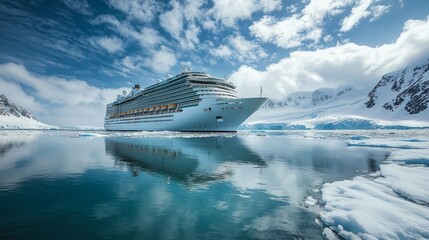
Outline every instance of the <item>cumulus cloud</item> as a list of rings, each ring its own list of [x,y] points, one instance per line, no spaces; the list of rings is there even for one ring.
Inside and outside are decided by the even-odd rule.
[[[172,9],[169,11],[163,13],[159,15],[160,23],[161,27],[162,27],[175,38],[178,39],[183,29],[183,15],[181,9],[182,9],[180,5],[177,1],[171,1]]]
[[[20,85],[14,82],[9,82],[0,77],[0,94],[3,94],[7,96],[9,100],[18,105],[23,107],[33,113],[46,113],[46,109],[45,108],[42,104],[37,101],[36,101],[34,97],[29,95],[22,89]]]
[[[242,66],[230,76],[230,80],[234,82],[240,95],[245,96],[258,96],[259,87],[263,86],[264,92],[269,93],[269,97],[280,99],[288,93],[300,90],[312,90],[322,87],[334,87],[346,84],[363,87],[368,86],[374,86],[379,80],[382,75],[388,72],[400,69],[407,65],[411,65],[428,57],[429,53],[429,16],[423,20],[409,20],[405,22],[402,32],[394,43],[373,47],[366,46],[353,43],[347,43],[324,49],[320,49],[313,51],[293,51],[290,56],[270,65],[263,72],[246,65]]]
[[[259,45],[254,42],[250,41],[246,39],[242,36],[238,34],[226,38],[226,45],[223,44],[216,48],[210,48],[209,51],[210,54],[215,57],[224,59],[237,60],[241,62],[253,62],[258,61],[267,57],[268,55]]]
[[[199,44],[199,40],[198,35],[200,33],[200,29],[196,22],[201,21],[202,15],[202,7],[204,3],[202,0],[188,0],[183,3],[182,4],[174,0],[170,2],[172,9],[163,13],[159,15],[160,22],[160,26],[169,33],[172,37],[178,41],[182,49],[194,49]]]
[[[123,41],[120,39],[116,37],[98,37],[100,38],[96,38],[96,40],[97,44],[106,50],[107,52],[112,53],[113,53],[124,50],[123,49]]]
[[[143,66],[143,58],[137,55],[138,56],[125,56],[121,61],[122,71],[126,72],[127,73],[140,70]]]
[[[161,48],[157,51],[152,51],[152,56],[148,58],[147,57],[144,61],[145,66],[149,67],[154,71],[158,73],[168,73],[171,69],[171,68],[175,66],[177,62],[175,54],[169,49],[165,46],[161,46]]]
[[[233,53],[231,49],[228,46],[224,45],[220,45],[219,47],[215,48],[211,48],[210,47],[209,52],[212,56],[217,57],[224,59],[228,59]]]
[[[209,10],[209,13],[213,15],[217,20],[222,22],[226,26],[230,27],[235,25],[236,21],[245,19],[249,19],[253,13],[258,11],[269,12],[281,9],[282,5],[280,0],[213,0],[213,8]]]
[[[389,6],[385,5],[381,5],[375,4],[378,0],[360,0],[356,2],[356,5],[352,9],[350,15],[343,19],[340,31],[345,32],[349,31],[356,26],[357,26],[360,21],[368,17],[371,17],[371,22],[377,19],[387,12],[388,12]]]
[[[37,116],[41,120],[49,124],[60,126],[85,125],[96,126],[102,126],[103,122],[106,104],[113,101],[116,95],[122,89],[102,89],[90,85],[85,81],[73,79],[67,79],[51,76],[36,75],[28,71],[25,66],[14,63],[0,64],[0,89],[6,89],[11,90],[5,95],[25,108],[42,113]],[[25,92],[31,92],[31,97]]]
[[[297,5],[292,5],[287,9],[293,14],[282,19],[278,19],[272,16],[265,16],[258,21],[255,21],[249,28],[252,35],[264,42],[268,42],[273,43],[280,47],[287,48],[299,47],[305,43],[318,43],[323,36],[323,29],[328,18],[334,16],[344,13],[347,7],[354,6],[350,14],[341,21],[341,27],[340,31],[345,32],[350,30],[358,24],[363,18],[370,17],[375,20],[388,11],[388,6],[375,4],[379,0],[328,0],[324,1],[310,0],[301,11],[297,11]]]
[[[329,0],[321,2],[316,0],[311,0],[302,11],[280,20],[270,16],[265,16],[260,20],[252,24],[249,29],[254,36],[265,42],[272,42],[281,47],[290,48],[299,46],[306,41],[316,42],[317,43],[322,36],[322,28],[325,18],[330,15],[332,16],[343,12],[345,6],[349,5],[352,0],[339,1],[333,0]]]

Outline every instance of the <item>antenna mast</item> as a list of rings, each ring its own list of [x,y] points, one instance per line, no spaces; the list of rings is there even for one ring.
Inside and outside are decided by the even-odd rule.
[[[262,97],[263,91],[262,85],[260,88],[260,97]]]

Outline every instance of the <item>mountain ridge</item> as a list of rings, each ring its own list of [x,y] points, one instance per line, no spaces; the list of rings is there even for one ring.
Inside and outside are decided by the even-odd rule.
[[[395,126],[399,128],[418,127],[429,127],[429,59],[422,63],[386,74],[371,88],[358,89],[351,86],[343,86],[336,88],[322,88],[314,91],[296,92],[289,94],[283,99],[279,101],[270,100],[245,122],[242,129],[252,129],[253,125],[262,130],[265,126],[270,129],[377,129]]]
[[[55,127],[43,123],[38,120],[27,110],[20,106],[15,104],[8,99],[4,94],[0,94],[0,128],[7,129],[46,129],[55,128]]]

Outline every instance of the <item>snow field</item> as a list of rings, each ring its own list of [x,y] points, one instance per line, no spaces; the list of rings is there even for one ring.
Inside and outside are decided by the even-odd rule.
[[[48,125],[40,122],[34,119],[27,118],[23,117],[9,116],[5,116],[1,115],[0,118],[0,129],[47,129],[56,128],[58,127]]]

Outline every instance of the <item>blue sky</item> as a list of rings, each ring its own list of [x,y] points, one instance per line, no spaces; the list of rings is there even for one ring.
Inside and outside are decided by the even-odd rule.
[[[106,103],[114,100],[117,93],[135,83],[147,86],[167,76],[178,74],[184,65],[190,65],[194,71],[205,71],[216,76],[227,77],[237,85],[238,96],[257,96],[262,85],[267,96],[279,99],[291,92],[346,85],[361,87],[374,86],[383,74],[429,58],[429,2],[425,0],[307,0],[300,1],[226,0],[199,1],[103,0],[14,1],[3,0],[0,4],[0,93],[6,94],[11,100],[28,109],[40,120],[50,124],[62,126],[81,125],[102,125]]]

